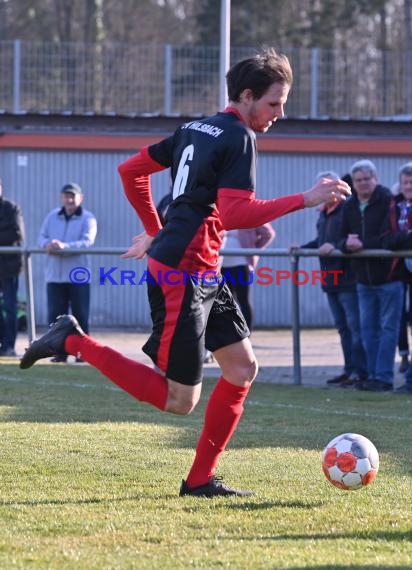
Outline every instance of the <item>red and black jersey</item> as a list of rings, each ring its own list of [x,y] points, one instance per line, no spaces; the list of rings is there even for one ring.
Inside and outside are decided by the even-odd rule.
[[[168,210],[167,224],[157,235],[148,253],[153,258],[162,263],[190,273],[207,269],[216,269],[223,228],[216,205],[218,189],[223,188],[242,190],[250,194],[255,191],[256,169],[256,138],[254,132],[243,123],[235,112],[220,112],[214,116],[182,125],[172,136],[148,148],[149,157],[165,167],[170,167],[173,185],[173,200]]]
[[[193,274],[207,270],[215,270],[222,241],[222,230],[258,227],[281,216],[304,207],[304,197],[301,193],[268,200],[255,200],[256,156],[256,135],[242,120],[236,109],[229,107],[223,112],[205,119],[184,124],[171,136],[158,143],[145,148],[118,167],[126,196],[142,221],[147,234],[155,237],[148,252],[153,259],[170,267]],[[171,171],[173,184],[173,200],[168,209],[167,222],[163,228],[153,201],[150,188],[150,174],[169,167]]]

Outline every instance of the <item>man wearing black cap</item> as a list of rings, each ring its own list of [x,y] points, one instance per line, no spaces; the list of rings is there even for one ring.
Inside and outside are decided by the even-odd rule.
[[[88,256],[84,253],[74,254],[65,254],[64,249],[83,249],[90,248],[94,243],[97,231],[97,222],[95,216],[81,205],[85,196],[80,186],[76,183],[71,182],[64,185],[61,191],[61,201],[62,207],[53,209],[46,217],[42,225],[39,238],[39,246],[47,250],[46,275],[48,311],[48,322],[53,323],[58,315],[67,313],[70,307],[72,313],[88,332],[89,328],[90,288],[87,277],[89,266]],[[66,362],[67,356],[63,355],[57,355],[51,361],[56,362]],[[81,268],[85,272],[76,274],[75,281],[71,273],[74,268]]]

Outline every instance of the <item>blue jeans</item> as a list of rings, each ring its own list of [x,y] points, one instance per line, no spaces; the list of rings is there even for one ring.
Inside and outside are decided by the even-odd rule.
[[[68,314],[70,308],[72,314],[78,321],[85,333],[88,334],[89,330],[88,324],[89,320],[90,298],[90,288],[89,284],[57,283],[47,283],[48,320],[49,324],[53,323],[60,314]]]
[[[333,316],[334,322],[339,334],[344,358],[344,372],[348,375],[355,373],[359,378],[367,378],[367,361],[365,349],[363,345],[360,326],[360,319],[357,292],[355,290],[350,292],[327,292],[327,298]]]
[[[14,351],[17,332],[17,302],[18,276],[0,279],[0,290],[3,300],[0,312],[0,336],[1,350],[13,349]]]
[[[376,285],[357,284],[362,336],[367,355],[368,378],[377,379],[393,385],[395,357],[399,333],[399,325],[402,313],[404,289],[401,281]]]
[[[409,355],[409,343],[408,336],[409,332],[408,330],[412,323],[412,284],[406,283],[404,285],[404,300],[400,328],[398,346],[398,351],[400,356]]]

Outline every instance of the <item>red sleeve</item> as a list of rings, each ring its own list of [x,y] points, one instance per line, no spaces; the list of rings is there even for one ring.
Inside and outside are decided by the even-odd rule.
[[[165,167],[154,160],[150,157],[147,146],[141,152],[133,156],[118,166],[118,171],[122,181],[124,191],[128,200],[135,210],[141,220],[148,235],[155,236],[162,227],[151,193],[150,174],[163,170]]]
[[[218,192],[217,205],[220,215],[221,222],[226,230],[237,229],[255,228],[289,213],[304,208],[304,203],[303,194],[296,194],[269,200],[258,200],[254,198],[254,192],[248,192],[244,190],[221,188]]]

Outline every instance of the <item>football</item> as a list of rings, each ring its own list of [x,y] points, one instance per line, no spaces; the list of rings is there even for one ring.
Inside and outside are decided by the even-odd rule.
[[[329,442],[324,449],[322,455],[322,465],[323,471],[326,477],[331,484],[343,490],[356,490],[368,485],[373,482],[376,477],[379,467],[379,457],[377,449],[369,439],[361,435],[353,433],[345,433],[336,437]]]

